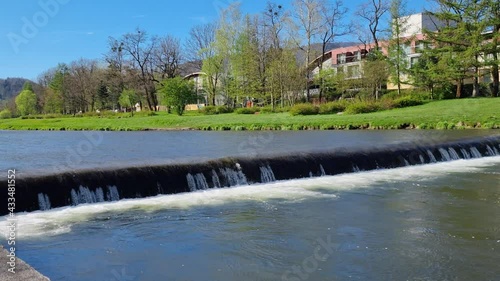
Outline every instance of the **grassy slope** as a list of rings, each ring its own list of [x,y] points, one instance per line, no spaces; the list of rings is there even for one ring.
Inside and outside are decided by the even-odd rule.
[[[393,129],[409,127],[446,129],[455,127],[459,124],[458,128],[465,127],[500,128],[500,98],[484,98],[482,99],[471,99],[453,100],[432,102],[421,106],[357,115],[327,115],[305,116],[291,116],[287,113],[274,114],[246,115],[228,114],[207,116],[196,113],[190,113],[185,116],[167,115],[161,112],[158,116],[125,118],[104,118],[92,117],[44,119],[39,120],[25,119],[16,119],[0,120],[0,129],[32,130],[36,129],[43,130],[134,130],[157,129],[209,129],[214,130],[231,129],[235,130],[248,129],[285,129],[289,130],[308,129],[339,129],[354,128]]]

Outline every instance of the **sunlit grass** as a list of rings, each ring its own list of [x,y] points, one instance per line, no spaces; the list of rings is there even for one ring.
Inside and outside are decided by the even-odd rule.
[[[0,120],[0,129],[15,130],[168,130],[194,129],[199,130],[314,130],[353,129],[395,129],[410,128],[427,129],[500,128],[500,98],[482,98],[480,99],[470,99],[452,100],[431,102],[424,105],[365,114],[351,115],[330,115],[292,116],[288,113],[245,115],[236,114],[204,115],[197,112],[187,112],[183,117],[161,111],[154,116],[136,115],[132,118],[129,113],[103,117],[68,117],[45,119],[20,119],[22,118]]]

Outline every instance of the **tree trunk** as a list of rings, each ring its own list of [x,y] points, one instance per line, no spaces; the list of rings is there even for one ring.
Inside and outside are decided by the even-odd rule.
[[[462,79],[459,79],[457,82],[456,97],[457,98],[461,98],[462,92]]]
[[[495,51],[493,55],[495,63],[494,64],[492,67],[492,74],[493,78],[492,89],[492,96],[495,97],[495,96],[498,97],[499,95],[500,86],[499,67],[497,61],[498,63],[498,55],[496,51]]]
[[[472,97],[477,97],[480,93],[479,76],[478,78],[479,70],[476,66],[476,75],[474,76],[473,83],[473,90]]]

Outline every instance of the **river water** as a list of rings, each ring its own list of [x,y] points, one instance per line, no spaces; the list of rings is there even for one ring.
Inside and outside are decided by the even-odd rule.
[[[500,157],[484,158],[281,182],[105,203],[64,208],[18,215],[18,255],[42,273],[54,280],[309,280],[500,280]],[[78,163],[87,167],[99,167],[107,161],[117,165],[129,157],[130,163],[145,163],[166,161],[161,155],[171,155],[167,161],[195,161],[195,157],[210,158],[251,152],[257,155],[324,148],[381,145],[404,141],[421,142],[442,139],[454,139],[495,132],[476,131],[439,133],[398,131],[394,132],[287,132],[259,135],[255,133],[221,133],[181,132],[175,138],[188,147],[182,153],[167,132],[131,135],[133,140],[147,145],[138,147],[125,141],[125,135],[105,134],[100,144]],[[82,132],[65,135],[70,139],[42,134],[40,139],[29,139],[24,143],[39,143],[43,149],[31,145],[18,155],[1,148],[7,157],[0,161],[2,169],[10,165],[30,173],[44,173],[43,157],[51,158],[60,165],[66,148],[79,143]],[[24,138],[14,135],[31,132],[18,132],[8,137],[2,131],[2,141],[19,138],[19,143],[10,143],[9,148],[19,148]],[[5,231],[7,223],[3,217],[0,221],[0,229]],[[90,156],[98,152],[105,157],[100,161]],[[30,159],[25,162],[13,162],[13,158]]]

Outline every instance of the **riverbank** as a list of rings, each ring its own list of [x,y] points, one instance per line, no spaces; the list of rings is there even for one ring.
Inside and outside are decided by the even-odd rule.
[[[432,102],[419,106],[365,114],[349,115],[330,115],[292,116],[288,113],[245,115],[236,114],[204,115],[197,112],[190,112],[183,116],[179,116],[162,112],[158,113],[154,116],[135,116],[79,117],[70,117],[46,119],[20,119],[22,118],[0,120],[0,130],[93,130],[116,131],[173,130],[334,130],[357,129],[500,129],[500,98],[480,98],[476,99],[449,100]]]

